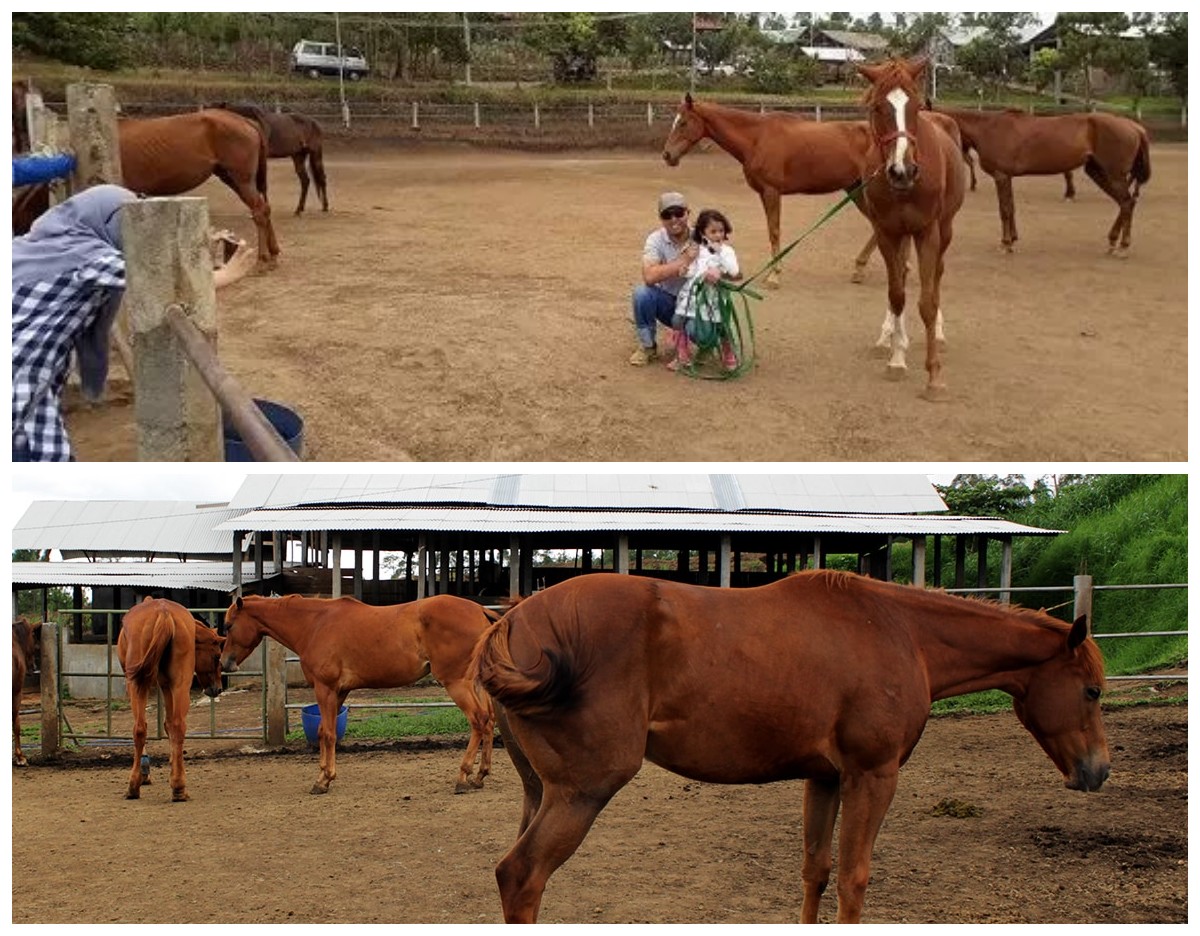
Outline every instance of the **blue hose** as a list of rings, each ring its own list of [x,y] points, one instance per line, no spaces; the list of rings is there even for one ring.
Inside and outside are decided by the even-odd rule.
[[[13,158],[13,179],[12,183],[13,187],[49,182],[55,179],[64,178],[70,174],[75,165],[75,158],[67,153],[44,156],[25,156]]]

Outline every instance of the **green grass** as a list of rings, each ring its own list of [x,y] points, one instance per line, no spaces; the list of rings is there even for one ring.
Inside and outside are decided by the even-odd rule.
[[[411,737],[423,737],[445,735],[467,734],[471,730],[465,716],[457,707],[440,707],[425,709],[408,709],[397,712],[386,712],[371,710],[371,714],[361,718],[353,717],[353,709],[347,721],[345,739],[368,740],[388,740]],[[307,741],[303,729],[287,732],[287,741]],[[404,699],[395,701],[410,702],[414,700]]]

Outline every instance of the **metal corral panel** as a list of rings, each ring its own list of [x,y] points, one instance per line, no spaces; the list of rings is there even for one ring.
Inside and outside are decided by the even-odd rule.
[[[231,562],[177,562],[12,562],[12,585],[17,586],[44,586],[66,588],[74,586],[146,587],[164,589],[206,589],[229,592],[234,588]],[[254,562],[243,563],[242,571],[243,583],[257,581]],[[264,575],[274,575],[273,566],[268,563],[264,565]],[[285,568],[295,568],[295,563],[288,563]]]
[[[12,530],[12,549],[57,549],[65,552],[182,555],[217,555],[231,552],[233,542],[227,533],[218,532],[218,525],[242,512],[226,507],[199,507],[192,503],[172,501],[34,501]]]
[[[571,509],[715,510],[794,511],[886,514],[946,511],[946,505],[925,475],[686,474],[659,472],[639,474],[530,474],[276,475],[262,474],[248,477],[229,505],[246,509],[347,504],[440,504]]]
[[[400,531],[514,533],[598,531],[632,531],[849,533],[911,535],[934,534],[1053,535],[1062,531],[1041,529],[994,518],[811,513],[803,514],[703,511],[648,511],[493,509],[446,507],[357,507],[255,510],[221,525],[227,530],[303,532],[329,530],[352,531]]]

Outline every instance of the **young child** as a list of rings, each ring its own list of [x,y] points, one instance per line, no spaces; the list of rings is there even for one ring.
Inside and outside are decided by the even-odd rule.
[[[724,214],[714,209],[705,209],[699,213],[691,238],[699,245],[699,252],[687,270],[685,282],[680,290],[672,323],[677,355],[667,366],[672,370],[692,364],[694,351],[691,337],[696,334],[698,320],[721,328],[715,283],[721,279],[738,280],[741,276],[736,255],[728,239],[734,229]],[[737,369],[738,362],[728,335],[722,333],[720,350],[723,366],[728,370]]]

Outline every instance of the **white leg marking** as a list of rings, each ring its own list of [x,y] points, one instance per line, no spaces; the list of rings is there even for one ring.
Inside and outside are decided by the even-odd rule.
[[[876,343],[876,347],[887,349],[891,347],[891,337],[894,329],[893,316],[890,309],[886,311],[879,338]]]
[[[935,339],[942,342],[946,341],[945,340],[944,325],[943,314],[939,306],[935,321]]]
[[[894,328],[891,343],[891,358],[887,367],[895,369],[906,369],[905,353],[909,345],[909,341],[906,333],[903,316],[892,316],[894,323]]]

